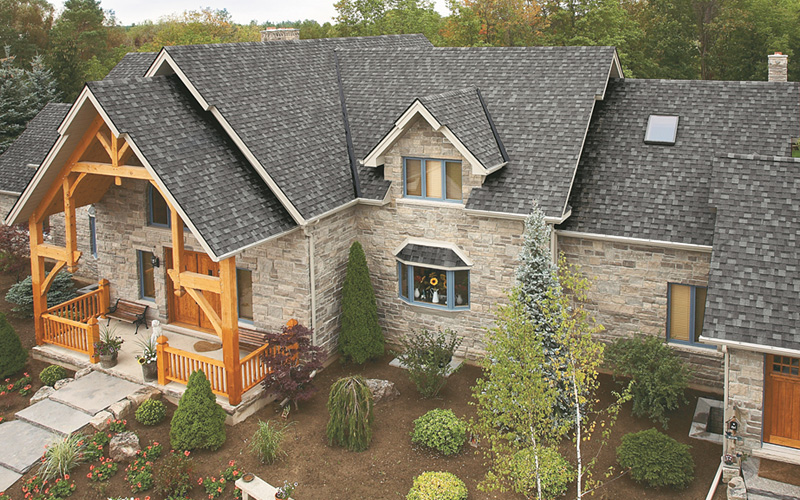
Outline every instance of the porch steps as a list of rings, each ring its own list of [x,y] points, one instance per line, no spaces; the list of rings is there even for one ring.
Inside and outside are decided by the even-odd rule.
[[[750,457],[743,461],[742,470],[749,500],[795,500],[800,498],[800,487],[764,478],[758,476],[758,472],[760,465],[760,459],[756,457]]]

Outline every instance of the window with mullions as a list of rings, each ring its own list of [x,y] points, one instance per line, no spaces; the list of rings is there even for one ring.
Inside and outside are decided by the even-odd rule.
[[[241,320],[248,323],[253,323],[253,306],[252,283],[252,271],[238,268],[236,270],[238,318]]]
[[[468,309],[470,304],[469,270],[451,270],[431,268],[398,262],[398,271],[399,293],[400,298],[410,303],[448,309]]]
[[[707,287],[669,283],[668,288],[668,302],[667,331],[668,341],[673,342],[696,345],[706,347],[714,347],[699,343],[699,339],[702,331],[707,291]]]
[[[148,224],[152,226],[161,227],[170,227],[171,213],[166,201],[158,190],[154,188],[152,184],[148,184],[148,193],[149,217]]]
[[[462,201],[462,165],[460,161],[409,158],[405,158],[403,171],[404,187],[404,196],[445,201],[458,202]]]

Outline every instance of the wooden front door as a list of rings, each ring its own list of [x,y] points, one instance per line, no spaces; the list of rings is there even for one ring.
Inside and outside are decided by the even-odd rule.
[[[213,331],[213,327],[202,310],[188,293],[178,298],[174,293],[174,288],[171,278],[167,274],[168,310],[170,322],[179,323],[191,327],[209,330]],[[194,272],[211,276],[219,277],[219,264],[211,260],[209,256],[203,253],[184,251],[184,271]],[[221,305],[219,295],[214,293],[205,293],[206,298],[213,307],[217,314],[221,316]],[[172,249],[166,248],[166,265],[168,269],[173,269]]]
[[[769,443],[796,448],[800,448],[800,358],[775,355],[767,355],[765,390],[764,417],[764,441]]]

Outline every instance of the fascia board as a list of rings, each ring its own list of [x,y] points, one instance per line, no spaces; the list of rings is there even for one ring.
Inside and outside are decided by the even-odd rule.
[[[712,246],[658,240],[610,235],[563,230],[555,230],[559,236],[571,237],[602,241],[648,246],[652,246],[664,248],[668,248],[706,253],[712,253]]]

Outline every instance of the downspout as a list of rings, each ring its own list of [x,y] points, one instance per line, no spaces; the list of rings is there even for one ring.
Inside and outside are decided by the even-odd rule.
[[[558,266],[558,255],[557,234],[554,225],[550,225],[551,235],[551,255],[552,261],[554,265]]]
[[[727,344],[722,346],[722,351],[724,355],[724,389],[723,422],[726,424],[729,420],[730,416],[729,415],[729,378],[730,356]],[[727,453],[728,443],[726,439],[723,439],[723,455]],[[725,436],[723,428],[723,437]]]
[[[311,226],[307,225],[303,228],[307,239],[309,256],[309,277],[311,301],[311,316],[312,342],[314,346],[317,346],[316,313],[316,290],[315,267],[315,236]]]

